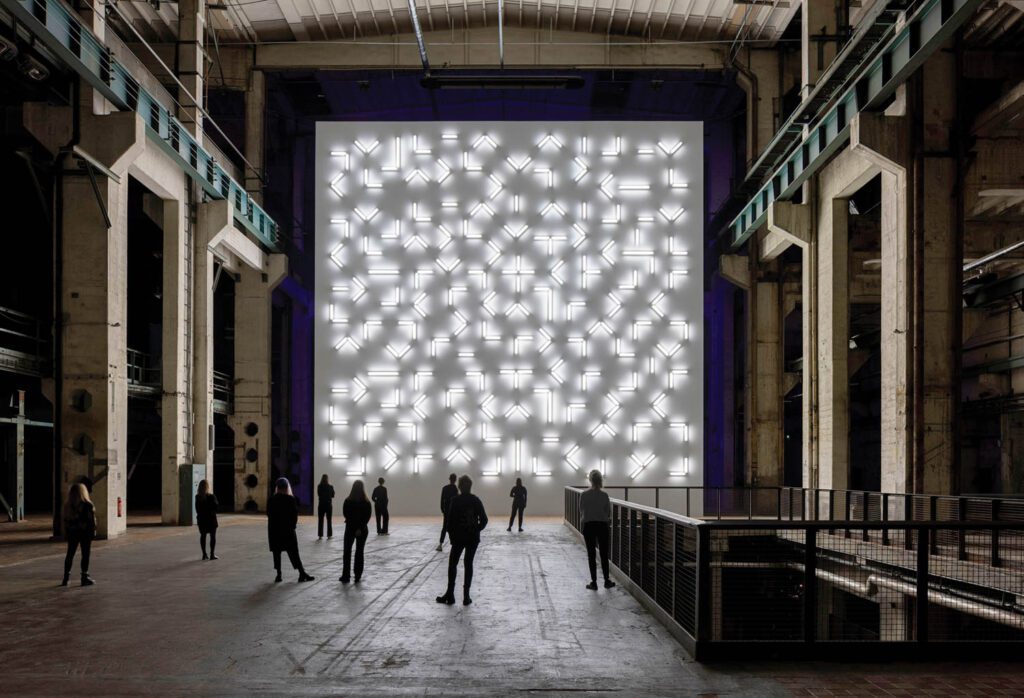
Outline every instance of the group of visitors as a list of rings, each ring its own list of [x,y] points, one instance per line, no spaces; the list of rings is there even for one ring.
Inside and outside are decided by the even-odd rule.
[[[463,605],[472,604],[470,592],[473,576],[473,564],[480,541],[480,534],[487,526],[488,518],[481,500],[472,493],[473,480],[468,476],[451,474],[441,493],[442,529],[437,551],[442,551],[446,535],[450,543],[447,590],[435,599],[439,603],[450,605],[456,603],[455,592],[459,561],[464,558]],[[338,581],[359,583],[364,569],[364,551],[371,513],[375,514],[377,535],[389,535],[388,494],[384,478],[378,478],[378,485],[368,498],[362,479],[354,481],[341,509],[345,523],[342,574]],[[296,531],[300,507],[288,479],[283,477],[276,480],[275,489],[267,504],[268,540],[276,573],[275,582],[282,582],[281,557],[285,553],[294,569],[299,572],[298,582],[314,581],[314,577],[306,572],[300,558]],[[600,471],[594,470],[589,473],[590,488],[581,495],[580,504],[582,531],[586,546],[591,581],[586,588],[597,590],[596,559],[599,550],[605,589],[616,586],[609,576],[609,528],[611,509],[609,496],[603,490],[603,478]],[[95,510],[85,483],[80,482],[71,486],[62,512],[67,544],[62,585],[67,586],[76,552],[81,549],[81,584],[86,587],[95,584],[88,573],[92,540],[96,532]],[[195,498],[195,508],[203,560],[216,560],[217,500],[205,478],[199,484]],[[328,540],[333,537],[332,518],[334,489],[325,473],[317,488],[318,539],[323,539],[325,521]],[[521,533],[528,494],[520,477],[510,492],[512,507],[508,532],[518,518],[518,529]]]

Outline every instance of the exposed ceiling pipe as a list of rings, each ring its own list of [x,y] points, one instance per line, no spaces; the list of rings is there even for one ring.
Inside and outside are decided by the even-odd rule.
[[[408,5],[412,24],[417,43],[420,56],[424,71],[428,76],[430,72],[430,67],[425,46],[425,44],[416,9],[415,0],[408,0]]]

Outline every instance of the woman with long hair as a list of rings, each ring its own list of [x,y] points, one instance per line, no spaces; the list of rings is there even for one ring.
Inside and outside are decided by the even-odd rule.
[[[355,480],[349,495],[343,503],[343,515],[345,520],[343,572],[339,580],[343,583],[348,583],[350,578],[351,558],[353,543],[355,543],[354,582],[359,583],[363,571],[364,553],[364,547],[368,533],[368,523],[371,517],[371,506],[362,480]]]
[[[92,541],[96,532],[96,524],[95,509],[85,484],[77,483],[70,487],[62,513],[67,545],[62,586],[67,586],[76,549],[81,548],[81,586],[89,586],[95,584],[88,573]]]
[[[217,514],[218,502],[215,496],[210,490],[209,482],[204,478],[199,484],[195,500],[195,508],[203,560],[219,560],[215,553],[218,523]],[[206,546],[207,535],[209,538],[210,548],[208,557]]]
[[[328,540],[333,537],[332,517],[333,505],[333,499],[335,496],[335,488],[330,484],[328,475],[324,473],[317,488],[318,504],[317,510],[318,518],[318,539],[322,539],[324,531],[324,522],[326,518]]]
[[[595,468],[587,475],[592,487],[581,494],[580,503],[581,521],[588,559],[591,580],[586,589],[597,590],[595,549],[599,548],[605,588],[615,587],[615,583],[609,578],[609,548],[611,508],[609,496],[603,489],[603,474]]]
[[[286,552],[294,569],[299,571],[299,582],[313,581],[314,577],[306,573],[299,555],[296,529],[298,518],[298,503],[292,492],[289,481],[283,477],[276,481],[275,493],[270,497],[267,506],[269,547],[272,553],[276,572],[275,582],[282,582],[281,561],[281,553]]]

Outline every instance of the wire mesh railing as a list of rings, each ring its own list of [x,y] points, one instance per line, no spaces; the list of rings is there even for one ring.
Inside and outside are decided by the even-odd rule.
[[[851,517],[841,521],[738,518],[704,520],[623,499],[612,499],[610,560],[617,578],[670,630],[697,659],[743,658],[742,652],[756,650],[759,656],[862,658],[872,655],[889,658],[1018,654],[1024,647],[1024,576],[1021,572],[1022,526],[1010,521],[855,520],[861,506],[871,515],[871,503],[881,499],[850,497]],[[581,533],[579,500],[583,489],[570,487],[565,490],[565,521],[572,528]],[[708,495],[704,488],[688,488],[687,496],[718,501],[718,492]],[[954,515],[942,501],[933,509],[937,517]]]

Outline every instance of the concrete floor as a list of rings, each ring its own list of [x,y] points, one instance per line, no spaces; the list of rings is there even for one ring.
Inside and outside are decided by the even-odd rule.
[[[97,586],[58,588],[61,564],[57,543],[35,558],[11,557],[0,543],[0,694],[140,695],[284,693],[370,695],[474,695],[614,693],[630,696],[724,695],[983,695],[1024,693],[1024,683],[1013,665],[878,666],[745,664],[699,666],[624,590],[585,591],[586,565],[582,545],[555,519],[528,521],[524,534],[508,534],[499,520],[486,533],[478,556],[473,606],[440,606],[433,599],[444,589],[446,553],[435,552],[438,523],[419,519],[392,519],[392,536],[370,538],[362,584],[340,585],[342,540],[315,541],[315,522],[304,517],[300,525],[301,553],[316,582],[299,585],[289,569],[282,584],[275,584],[262,517],[223,516],[216,562],[200,562],[195,529],[133,528],[125,538],[96,544],[92,570]]]

